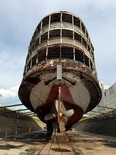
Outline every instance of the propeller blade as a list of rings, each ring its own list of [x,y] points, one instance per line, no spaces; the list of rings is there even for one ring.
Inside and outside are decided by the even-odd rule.
[[[52,119],[56,117],[56,115],[54,114],[47,114],[46,116],[45,114],[44,120],[47,121]]]
[[[60,111],[65,111],[66,109],[63,103],[60,101]],[[55,103],[55,107],[58,113],[58,100],[56,100]]]
[[[61,112],[64,116],[68,117],[72,116],[74,114],[74,110],[72,109],[66,110],[66,109],[63,103],[61,101],[61,110],[60,114]],[[55,103],[56,110],[58,111],[58,100],[56,100]]]
[[[72,109],[64,111],[63,110],[62,114],[67,117],[69,117],[73,115],[74,114],[74,110]]]
[[[56,100],[55,103],[55,107],[58,113],[58,100]]]

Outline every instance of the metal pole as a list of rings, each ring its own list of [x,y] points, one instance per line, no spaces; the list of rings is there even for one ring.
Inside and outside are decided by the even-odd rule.
[[[60,113],[61,101],[60,103],[61,97],[61,87],[59,87],[58,96],[58,124],[60,124]]]
[[[7,130],[6,128],[5,135],[5,141],[7,137]]]
[[[16,123],[16,127],[15,136],[15,141],[17,139],[18,131],[18,127],[19,117],[19,113],[18,111],[18,115]]]

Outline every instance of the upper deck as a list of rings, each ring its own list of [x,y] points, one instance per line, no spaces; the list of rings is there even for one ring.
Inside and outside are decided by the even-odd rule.
[[[75,61],[82,63],[93,72],[94,77],[97,78],[96,69],[94,59],[94,49],[89,36],[88,33],[87,29],[84,24],[82,20],[77,16],[69,12],[68,12],[62,11],[64,12],[56,12],[52,14],[50,14],[42,19],[36,28],[31,40],[28,51],[25,68],[24,75],[25,76],[28,72],[30,70],[36,65],[41,63],[42,61],[46,61],[52,59],[59,59],[59,60],[63,59],[67,59]]]

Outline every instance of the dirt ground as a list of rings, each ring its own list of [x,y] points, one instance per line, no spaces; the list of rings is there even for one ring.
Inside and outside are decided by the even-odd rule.
[[[69,140],[68,142],[70,145],[75,155],[115,155],[116,153],[116,138],[112,137],[104,136],[93,134],[82,132],[76,132],[78,131],[72,132],[71,131],[67,133],[67,136]],[[5,140],[1,138],[0,141],[0,155],[39,155],[39,154],[46,145],[52,141],[50,141],[48,140],[48,136],[47,138],[45,132],[41,131],[40,133],[36,132],[23,135],[19,137],[18,136],[16,140],[12,138],[14,137],[9,137]],[[56,150],[54,149],[52,148],[52,150]],[[61,154],[60,152],[59,154]],[[58,150],[57,151],[58,153]],[[54,153],[55,155],[55,152]]]
[[[71,144],[72,142],[72,146],[73,150],[74,151],[76,155],[115,155],[116,153],[116,138],[112,137],[97,135],[98,134],[93,134],[81,132],[75,132],[75,134],[69,135],[68,135],[70,143]]]
[[[8,141],[0,141],[0,155],[36,155],[36,154],[38,155],[38,151],[39,153],[42,148],[43,146],[43,144],[39,143],[30,143],[32,144],[22,142]]]

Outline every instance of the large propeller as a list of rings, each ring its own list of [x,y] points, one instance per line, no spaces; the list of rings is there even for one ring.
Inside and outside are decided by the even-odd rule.
[[[55,112],[51,111],[51,113],[50,113],[46,115],[45,114],[44,120],[47,121],[48,121],[57,117],[59,119],[57,121],[59,125],[60,130],[63,131],[65,130],[65,126],[67,119],[67,117],[69,117],[73,115],[74,114],[74,110],[72,109],[67,110],[61,100],[61,87],[59,87],[59,89],[58,100],[56,100],[54,106],[56,110],[53,111]]]
[[[57,99],[55,102],[55,106],[58,113],[59,118],[63,117],[64,116],[69,117],[73,115],[74,114],[74,110],[72,109],[66,110],[66,109],[63,103],[60,101],[60,106]]]

